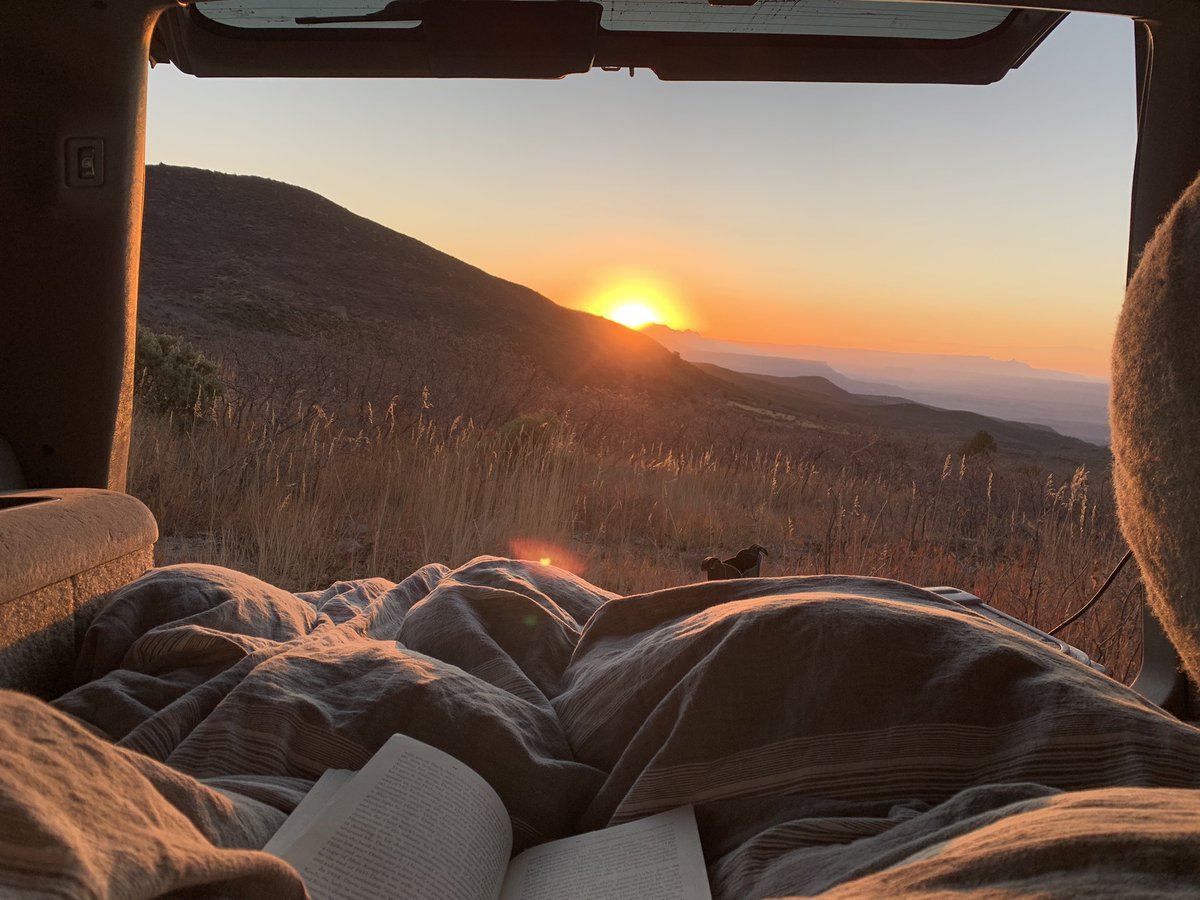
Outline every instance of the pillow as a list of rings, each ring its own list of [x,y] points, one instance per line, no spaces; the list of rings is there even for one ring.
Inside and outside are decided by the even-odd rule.
[[[1115,339],[1112,370],[1113,384],[1110,408],[1115,486],[1122,529],[1141,569],[1149,604],[1181,656],[1185,669],[1194,681],[1200,681],[1200,178],[1184,192],[1147,245],[1128,288]]]

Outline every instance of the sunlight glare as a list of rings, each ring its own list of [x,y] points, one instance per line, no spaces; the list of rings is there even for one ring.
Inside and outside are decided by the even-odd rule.
[[[620,324],[632,329],[639,329],[653,322],[659,322],[662,317],[646,304],[635,300],[631,300],[620,305],[606,313],[606,317]]]
[[[604,286],[592,294],[592,300],[585,306],[589,311],[635,330],[654,323],[678,329],[684,327],[678,306],[667,289],[655,278],[646,274],[625,272],[619,274],[611,273]]]

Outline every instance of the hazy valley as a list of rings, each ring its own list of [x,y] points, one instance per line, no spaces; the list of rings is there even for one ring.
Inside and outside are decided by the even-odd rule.
[[[1047,426],[1061,433],[1106,446],[1109,439],[1107,381],[1078,374],[1039,369],[1017,361],[1003,361],[980,356],[916,354],[803,345],[753,344],[717,340],[691,332],[653,325],[645,330],[665,347],[677,351],[685,360],[712,364],[742,372],[778,376],[819,376],[852,393],[903,397],[917,402],[951,410],[969,410],[989,416]]]

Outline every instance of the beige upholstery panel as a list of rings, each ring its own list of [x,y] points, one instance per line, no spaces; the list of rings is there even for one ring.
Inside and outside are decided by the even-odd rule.
[[[104,597],[152,566],[157,527],[151,513],[135,498],[119,493],[87,489],[64,489],[0,493],[0,686],[52,697],[69,687],[74,660],[82,634]]]

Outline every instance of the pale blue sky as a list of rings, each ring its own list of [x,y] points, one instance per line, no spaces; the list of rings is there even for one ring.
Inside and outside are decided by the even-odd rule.
[[[556,82],[195,79],[165,65],[150,73],[147,160],[267,176],[309,188],[362,214],[568,305],[585,306],[615,284],[642,284],[677,310],[676,323],[732,338],[1015,357],[1043,366],[1103,374],[1123,288],[1134,131],[1132,28],[1126,20],[1072,15],[1019,70],[992,87],[660,83],[649,73],[593,73]]]

